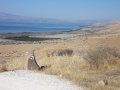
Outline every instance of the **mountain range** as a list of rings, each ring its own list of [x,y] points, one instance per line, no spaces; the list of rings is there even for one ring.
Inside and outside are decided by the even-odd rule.
[[[50,22],[54,23],[58,22],[63,23],[70,23],[74,24],[72,23],[76,24],[80,25],[78,24],[84,24],[82,25],[87,24],[93,24],[97,22],[103,22],[107,20],[68,20],[70,21],[66,20],[55,19],[49,18],[41,18],[31,17],[16,15],[12,14],[3,12],[0,12],[0,21],[30,21],[41,22],[45,22],[52,23]]]
[[[16,15],[2,12],[0,12],[0,20],[3,21],[33,21],[46,22],[61,22],[61,20],[54,19],[48,18],[41,18],[29,17]]]

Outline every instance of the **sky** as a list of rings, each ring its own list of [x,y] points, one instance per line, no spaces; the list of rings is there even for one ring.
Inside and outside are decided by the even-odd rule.
[[[0,0],[0,12],[4,12],[13,14],[18,15],[32,17],[49,18],[57,19],[68,20],[95,20],[112,19],[116,19],[120,18],[120,0]]]

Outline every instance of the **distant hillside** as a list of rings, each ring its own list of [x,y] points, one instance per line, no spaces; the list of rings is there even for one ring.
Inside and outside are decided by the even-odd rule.
[[[60,20],[48,18],[41,18],[29,17],[21,16],[7,13],[1,12],[0,13],[0,20],[4,21],[4,20],[8,21],[12,20],[10,21],[33,21],[46,22],[65,22]]]
[[[50,18],[39,18],[33,17],[21,16],[7,13],[1,12],[0,13],[0,21],[30,21],[41,22],[45,22],[52,23],[50,22],[55,23],[57,22],[58,23],[74,24],[79,26],[79,27],[93,24],[99,22],[103,22],[106,20],[62,20],[56,19],[52,18],[54,19]]]
[[[99,33],[107,33],[118,34],[116,33],[120,34],[120,20],[115,20],[110,22],[104,23],[98,23],[91,26],[92,29],[93,27],[93,30],[97,31]]]
[[[108,22],[98,23],[82,28],[81,28],[77,30],[70,32],[73,33],[84,33],[85,35],[86,31],[88,33],[97,33],[101,34],[99,33],[104,34],[120,34],[120,19],[112,21]]]

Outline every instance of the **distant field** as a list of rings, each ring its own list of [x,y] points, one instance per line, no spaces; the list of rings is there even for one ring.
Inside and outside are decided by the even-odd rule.
[[[84,35],[82,34],[72,34],[68,32],[51,32],[47,33],[49,32],[43,33],[26,33],[22,32],[24,33],[0,33],[1,42],[2,41],[9,41],[7,40],[11,41],[9,40],[22,41],[40,41],[49,40],[64,39],[75,37],[79,35]]]
[[[11,40],[22,41],[41,41],[48,40],[59,39],[61,38],[38,38],[26,36],[20,36],[18,37],[6,37],[5,39]]]

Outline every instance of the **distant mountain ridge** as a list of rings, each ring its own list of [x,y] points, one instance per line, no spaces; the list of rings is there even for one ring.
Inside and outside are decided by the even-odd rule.
[[[21,16],[7,13],[1,12],[0,13],[0,20],[4,20],[2,21],[6,20],[10,21],[8,20],[17,21],[34,21],[47,22],[63,22],[65,21],[55,19],[47,18],[41,18],[29,17]]]
[[[3,12],[0,12],[0,21],[29,21],[42,22],[54,23],[58,22],[63,23],[67,23],[71,24],[69,23],[80,25],[84,25],[93,24],[99,22],[105,22],[102,20],[63,20],[48,18],[41,18],[31,17],[16,15]]]

